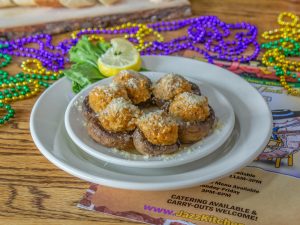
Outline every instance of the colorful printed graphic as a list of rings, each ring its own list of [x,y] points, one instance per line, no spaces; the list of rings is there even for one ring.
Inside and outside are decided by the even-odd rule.
[[[291,166],[293,165],[293,154],[300,150],[300,111],[295,112],[288,110],[278,110],[276,111],[272,111],[274,123],[273,133],[270,141],[264,152],[259,156],[259,160],[276,159],[276,168],[280,167],[280,160],[283,158],[288,158],[288,165]]]
[[[300,164],[295,162],[299,161],[300,155],[300,99],[296,97],[288,96],[281,91],[278,87],[255,84],[253,84],[263,96],[272,110],[273,120],[273,132],[270,141],[264,150],[259,156],[256,161],[250,165],[256,167],[269,171],[292,176],[300,179]],[[279,105],[283,108],[278,109]]]

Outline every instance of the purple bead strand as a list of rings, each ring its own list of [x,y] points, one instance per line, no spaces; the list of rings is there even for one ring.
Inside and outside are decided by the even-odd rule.
[[[186,28],[186,34],[169,41],[161,42],[153,41],[153,45],[141,51],[141,55],[167,55],[176,53],[188,49],[196,52],[204,56],[210,63],[215,59],[220,59],[230,61],[235,61],[246,62],[255,59],[259,53],[260,49],[258,42],[256,41],[258,32],[255,26],[245,22],[230,24],[225,23],[215,16],[201,16],[199,17],[191,18],[174,21],[164,21],[146,25],[159,33],[170,31],[175,31],[181,29]],[[84,29],[78,32],[75,39],[67,39],[60,42],[56,46],[52,44],[52,36],[48,34],[38,34],[9,41],[1,44],[9,44],[9,48],[0,49],[0,52],[12,55],[23,57],[35,58],[41,61],[43,66],[50,70],[57,71],[64,68],[65,64],[69,61],[67,55],[72,46],[76,45],[79,39],[83,35],[91,35],[89,34],[103,35],[107,34],[112,35],[136,34],[139,29],[138,25],[134,27],[117,29]],[[250,46],[254,47],[252,54],[245,56]],[[26,45],[36,43],[39,48],[26,47]],[[128,38],[131,42],[138,43],[137,38]]]

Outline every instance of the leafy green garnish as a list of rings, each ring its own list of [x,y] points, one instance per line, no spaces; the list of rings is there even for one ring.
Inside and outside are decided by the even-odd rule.
[[[86,63],[77,63],[72,65],[70,69],[64,71],[65,76],[72,80],[73,84],[73,91],[76,93],[86,86],[99,80],[105,78],[99,71],[97,67],[91,66],[90,64]]]
[[[72,89],[74,93],[78,93],[85,87],[80,86],[79,84],[74,81],[72,81]]]
[[[111,46],[111,44],[107,42],[98,42],[97,45],[103,52],[104,54]]]
[[[97,65],[97,61],[99,57],[107,51],[110,47],[110,43],[104,42],[99,42],[95,45],[90,42],[86,36],[83,36],[78,42],[75,46],[73,46],[69,52],[70,61],[74,63],[70,69],[64,70],[65,76],[69,78],[72,82],[72,87],[74,92],[77,93],[88,85],[101,79],[106,78],[100,72]]]
[[[91,43],[86,36],[83,36],[78,42],[75,46],[73,46],[69,52],[70,61],[74,63],[70,69],[64,70],[64,75],[72,81],[72,90],[77,93],[87,86],[93,83],[106,77],[102,74],[100,72],[98,68],[97,62],[100,57],[111,47],[111,44],[107,42],[99,42],[95,44]],[[149,71],[142,67],[140,71]]]
[[[69,53],[70,57],[70,61],[76,63],[87,63],[97,68],[97,61],[100,56],[105,53],[108,48],[110,47],[110,44],[105,42],[100,42],[95,45],[90,42],[86,36],[83,36],[78,42],[75,46],[72,47]]]

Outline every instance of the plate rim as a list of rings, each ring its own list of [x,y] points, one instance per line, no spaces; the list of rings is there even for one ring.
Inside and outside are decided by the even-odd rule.
[[[175,181],[168,181],[168,183],[155,183],[155,185],[149,185],[149,183],[128,181],[124,181],[108,179],[104,179],[98,176],[91,175],[85,172],[83,172],[74,167],[69,165],[62,161],[58,159],[50,152],[45,147],[38,139],[34,131],[34,126],[33,122],[37,107],[39,103],[48,92],[66,78],[62,78],[62,79],[54,84],[46,91],[41,95],[35,104],[32,110],[30,117],[30,131],[34,142],[37,146],[39,150],[48,160],[61,169],[75,176],[87,181],[95,183],[104,184],[111,187],[128,189],[137,190],[167,190],[184,188],[193,186],[209,182],[231,174],[236,171],[252,162],[262,149],[268,142],[272,132],[272,115],[270,110],[266,102],[264,102],[266,109],[270,115],[268,118],[268,133],[264,139],[250,157],[242,161],[235,164],[234,167],[230,166],[221,171],[223,172],[213,176],[210,174],[201,177],[205,179],[199,179],[198,177],[190,179],[184,183],[182,183]],[[160,59],[164,58],[172,60],[176,58],[182,60],[182,61],[189,60],[202,64],[204,63],[198,60],[174,56],[146,56],[142,58],[147,61],[152,59],[151,58],[157,57]],[[229,71],[214,65],[210,64],[208,65],[215,67],[219,70],[226,71],[227,74],[235,77],[235,79],[239,79],[243,82],[247,83],[245,80]],[[249,88],[257,91],[256,89],[249,84]],[[260,95],[258,91],[256,95]]]

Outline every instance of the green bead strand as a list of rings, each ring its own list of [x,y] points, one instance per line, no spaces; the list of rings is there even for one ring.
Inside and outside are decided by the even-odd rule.
[[[7,122],[12,118],[13,118],[15,114],[15,110],[13,109],[12,109],[11,105],[7,104],[4,104],[1,100],[0,103],[0,109],[5,109],[7,113],[2,117],[0,117],[0,125],[2,125]]]

